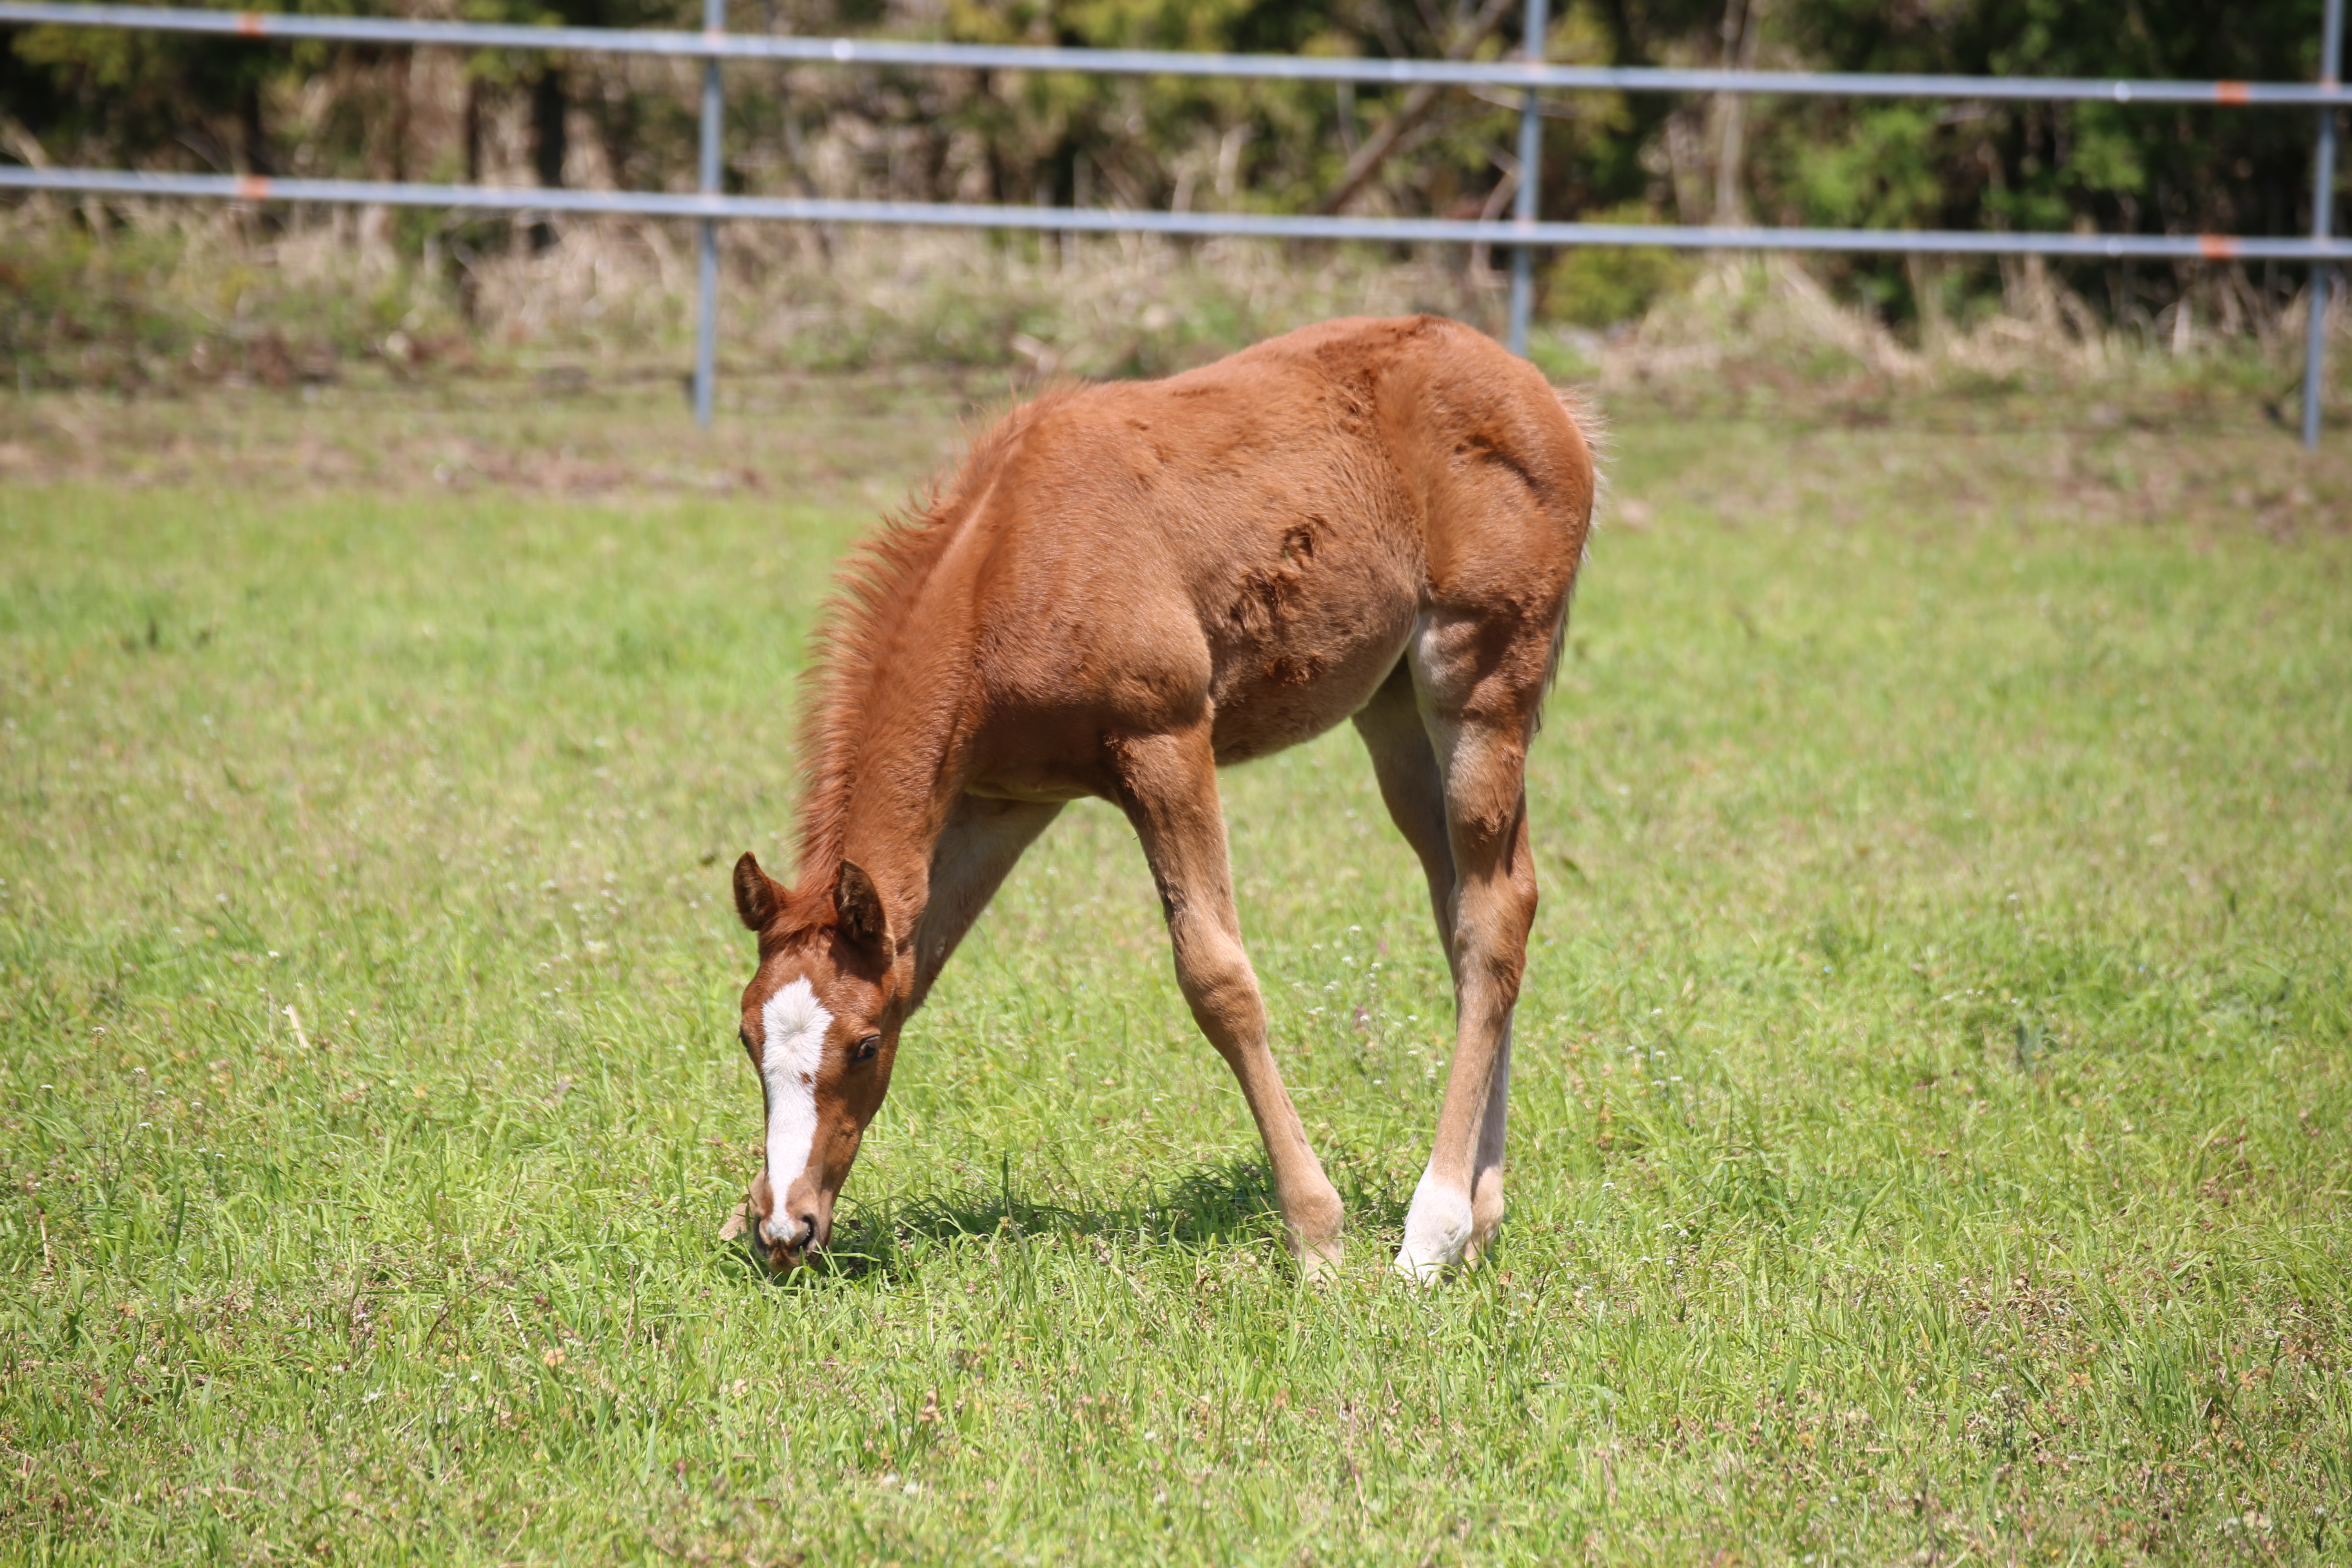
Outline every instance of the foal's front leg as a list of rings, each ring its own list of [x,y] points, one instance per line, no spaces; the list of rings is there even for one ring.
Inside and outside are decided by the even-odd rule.
[[[965,795],[958,800],[934,848],[924,910],[915,931],[916,977],[910,1010],[920,1006],[942,968],[1020,858],[1063,808],[1059,803],[1024,802]]]
[[[1139,833],[1160,894],[1171,936],[1178,980],[1199,1026],[1235,1074],[1269,1154],[1290,1248],[1309,1278],[1340,1258],[1343,1205],[1313,1152],[1267,1046],[1265,1009],[1241,937],[1232,893],[1230,865],[1209,729],[1205,722],[1189,731],[1125,741],[1115,751],[1123,807]]]

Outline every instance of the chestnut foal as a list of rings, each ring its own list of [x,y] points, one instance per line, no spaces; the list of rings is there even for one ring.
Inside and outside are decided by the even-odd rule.
[[[900,1031],[1015,861],[1070,799],[1115,801],[1138,831],[1164,908],[1179,981],[1198,1025],[1236,1075],[1268,1152],[1290,1247],[1309,1273],[1339,1257],[1342,1205],[1311,1148],[1268,1047],[1266,1014],[1236,920],[1216,768],[1284,749],[1352,717],[1397,826],[1422,861],[1457,994],[1457,1036],[1433,1151],[1411,1205],[1396,1269],[1423,1282],[1485,1248],[1499,1222],[1512,1016],[1537,900],[1523,771],[1589,529],[1597,482],[1590,423],[1529,365],[1464,325],[1423,318],[1338,321],[1294,332],[1171,380],[1053,392],[1003,419],[922,514],[884,530],[847,568],[806,709],[798,881],[787,889],[746,853],[733,870],[740,918],[758,935],[759,968],[742,994],[741,1037],[765,1089],[766,1163],[741,1215],[780,1268],[827,1241],[836,1196],[887,1086]]]

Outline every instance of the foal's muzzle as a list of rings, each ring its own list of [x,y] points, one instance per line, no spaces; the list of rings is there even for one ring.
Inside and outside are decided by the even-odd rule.
[[[823,1249],[827,1237],[818,1215],[804,1211],[799,1214],[778,1213],[759,1220],[754,1231],[771,1267],[780,1271],[794,1268],[807,1261],[809,1254]]]
[[[833,1215],[832,1199],[808,1181],[795,1181],[790,1190],[779,1193],[772,1183],[770,1173],[763,1168],[753,1181],[747,1201],[752,1223],[751,1237],[773,1269],[785,1270],[800,1266],[810,1253],[824,1249],[829,1239]]]
[[[796,1253],[821,1246],[815,1215],[804,1214],[797,1216],[778,1215],[764,1219],[760,1224],[760,1237],[770,1247]]]

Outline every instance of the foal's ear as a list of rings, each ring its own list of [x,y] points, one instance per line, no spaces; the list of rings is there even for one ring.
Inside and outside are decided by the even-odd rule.
[[[838,927],[843,936],[854,944],[885,958],[892,952],[887,921],[877,889],[868,874],[854,862],[843,860],[835,891]]]
[[[782,890],[778,884],[763,871],[753,854],[746,851],[735,865],[732,878],[734,897],[740,919],[746,927],[755,932],[764,931],[782,905]]]

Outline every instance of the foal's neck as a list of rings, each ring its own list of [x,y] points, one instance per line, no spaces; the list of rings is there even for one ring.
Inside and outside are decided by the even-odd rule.
[[[829,887],[845,858],[873,876],[890,917],[910,930],[928,901],[929,859],[964,784],[967,710],[974,667],[976,552],[961,547],[988,527],[987,501],[1028,424],[1059,399],[1048,395],[1008,416],[977,444],[965,463],[920,515],[885,525],[849,560],[823,644],[802,746],[808,779],[801,826],[800,885]]]
[[[896,639],[877,668],[853,679],[841,671],[830,684],[811,736],[819,742],[803,807],[801,885],[829,887],[844,859],[857,863],[876,882],[894,929],[910,931],[927,906],[931,857],[965,781],[961,742],[971,660],[965,637]],[[961,624],[961,616],[940,616],[933,623]]]

